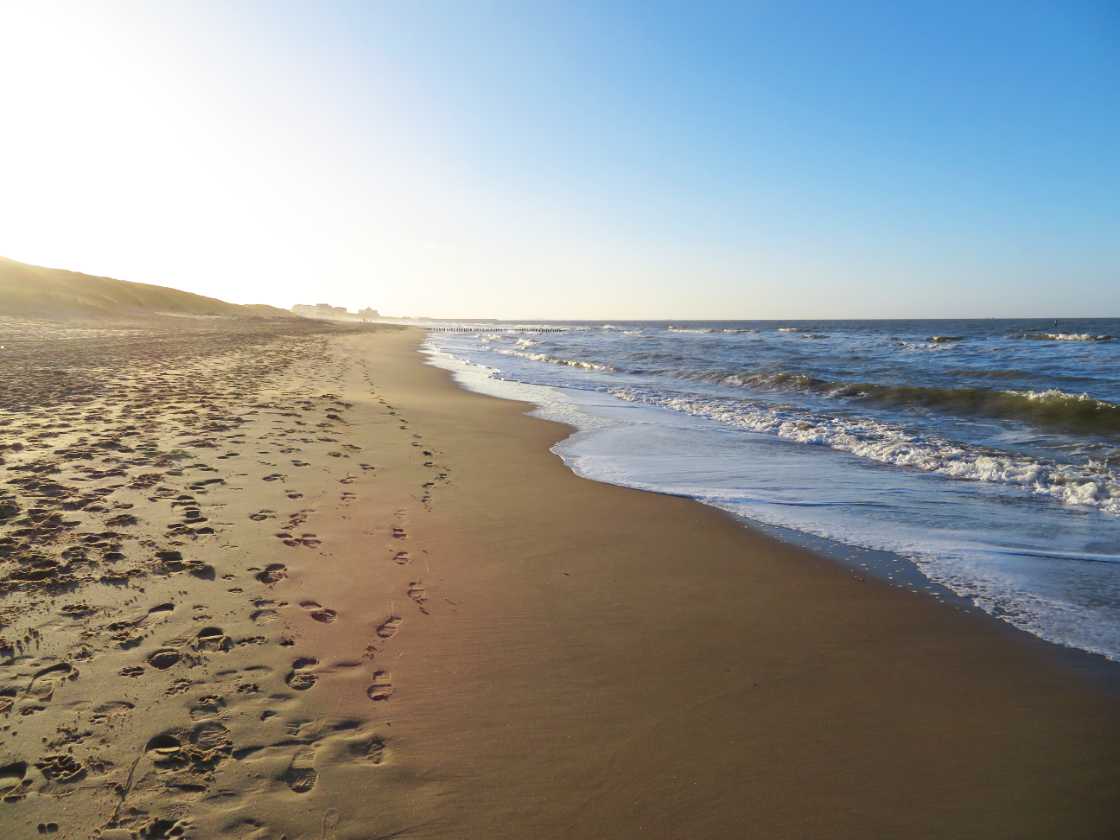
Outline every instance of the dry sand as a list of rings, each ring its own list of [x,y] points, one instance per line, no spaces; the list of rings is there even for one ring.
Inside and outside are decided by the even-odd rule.
[[[523,415],[527,406],[463,392],[417,356],[417,331],[269,322],[94,330],[0,320],[0,798],[0,837],[463,838],[1108,838],[1120,836],[1118,698],[1107,671],[988,620],[870,579],[751,531],[696,503],[579,480],[548,450],[567,430]]]

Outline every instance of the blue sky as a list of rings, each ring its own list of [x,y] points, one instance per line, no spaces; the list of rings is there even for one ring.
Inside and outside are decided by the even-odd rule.
[[[46,5],[0,15],[23,36],[19,65],[65,54],[66,64],[18,91],[17,113],[55,138],[0,139],[0,159],[20,200],[0,221],[0,253],[24,260],[173,285],[233,299],[279,303],[321,300],[405,314],[618,318],[1120,315],[1120,6],[1108,3],[456,3]],[[74,127],[93,123],[93,151]]]

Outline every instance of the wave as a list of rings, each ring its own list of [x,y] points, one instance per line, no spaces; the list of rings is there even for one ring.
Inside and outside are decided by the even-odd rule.
[[[1038,391],[995,390],[983,388],[945,388],[854,382],[835,382],[798,372],[708,372],[662,371],[677,378],[735,387],[764,390],[798,390],[835,398],[841,398],[903,408],[926,408],[956,415],[980,416],[1019,421],[1048,429],[1089,434],[1120,435],[1120,405],[1096,399],[1086,394],[1073,394],[1054,389]]]
[[[935,342],[931,340],[920,341],[918,340],[908,340],[895,337],[892,340],[894,345],[900,350],[910,352],[936,352],[949,350],[955,346],[955,342]]]
[[[499,348],[493,351],[501,355],[521,358],[532,361],[602,372],[614,372],[615,368],[611,366],[589,361],[570,359],[548,355],[543,353],[526,352],[504,348]]]
[[[666,328],[667,332],[674,333],[697,334],[750,334],[757,333],[758,329],[748,328],[684,327],[679,327],[671,325]]]
[[[664,407],[755,432],[771,434],[800,443],[825,446],[879,462],[942,475],[949,478],[1007,484],[1071,505],[1094,507],[1106,513],[1120,515],[1120,480],[1105,464],[1094,462],[1084,465],[1059,464],[956,443],[931,435],[919,435],[890,424],[868,419],[821,416],[790,407],[746,403],[740,400],[694,398],[645,392],[631,388],[613,388],[610,392],[619,399]]]
[[[513,341],[514,345],[518,347],[525,348],[538,345],[540,342],[528,337],[518,337],[514,340],[520,333],[510,331],[505,334],[499,333],[482,333],[477,336],[477,340],[481,343],[487,345],[509,341]]]
[[[964,336],[942,335],[934,335],[929,338],[929,342],[937,344],[955,343],[964,340]]]
[[[703,372],[666,370],[661,372],[675,378],[736,387],[783,390],[788,389],[812,391],[824,391],[830,384],[825,380],[814,377],[808,374],[782,371],[774,372],[753,372],[731,373],[715,371]]]
[[[1105,334],[1077,333],[1045,332],[1027,332],[1013,335],[1012,337],[1017,339],[1043,341],[1084,342],[1106,342],[1114,340],[1113,336]]]
[[[999,391],[980,388],[936,388],[916,386],[861,384],[847,384],[830,391],[830,396],[851,397],[886,405],[929,408],[959,415],[972,415],[1022,421],[1038,426],[1057,430],[1093,434],[1120,435],[1120,405],[1095,399],[1086,394],[1071,394],[1055,389],[1040,392],[1030,391]]]

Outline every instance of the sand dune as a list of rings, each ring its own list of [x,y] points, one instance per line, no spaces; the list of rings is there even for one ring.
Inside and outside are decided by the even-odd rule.
[[[153,316],[291,317],[291,313],[275,307],[256,305],[244,306],[165,287],[89,275],[71,271],[31,265],[0,257],[0,316],[61,320],[122,319]]]

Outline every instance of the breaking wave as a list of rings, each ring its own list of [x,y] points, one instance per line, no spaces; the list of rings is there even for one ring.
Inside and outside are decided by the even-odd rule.
[[[825,446],[879,462],[938,474],[952,478],[1014,485],[1035,494],[1050,497],[1065,504],[1094,507],[1106,513],[1120,515],[1120,483],[1105,463],[1091,462],[1085,465],[1059,464],[952,442],[932,435],[917,435],[891,424],[868,419],[817,416],[800,409],[748,403],[740,400],[710,399],[653,394],[630,388],[613,388],[610,393],[623,400],[661,406],[752,431],[771,434],[800,443]]]
[[[736,387],[764,390],[802,390],[826,396],[904,408],[925,408],[957,415],[979,416],[1021,421],[1044,428],[1090,434],[1120,435],[1120,405],[1095,399],[1086,394],[1073,394],[1054,389],[1039,391],[996,390],[984,388],[945,388],[854,382],[834,382],[794,371],[730,373],[712,372],[697,373],[664,371],[678,378]]]
[[[506,348],[498,348],[493,351],[503,355],[517,357],[533,361],[563,366],[603,372],[611,372],[615,370],[613,367],[595,362],[551,356],[545,353],[533,352],[527,352]]]
[[[1087,342],[1103,342],[1112,341],[1114,337],[1106,334],[1076,333],[1046,332],[1027,332],[1017,334],[1012,337],[1020,339],[1042,341]]]

